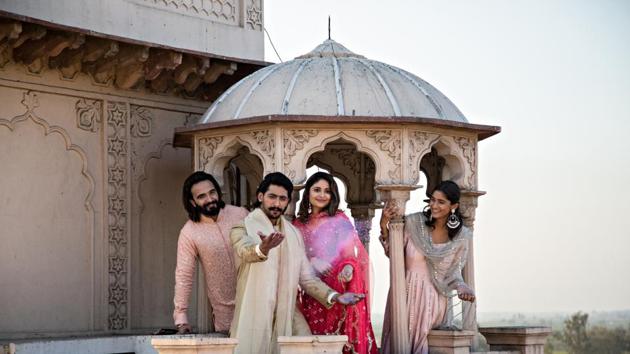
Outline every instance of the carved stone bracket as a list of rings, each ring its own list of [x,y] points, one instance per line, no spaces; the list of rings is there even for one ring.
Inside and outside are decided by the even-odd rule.
[[[283,131],[283,161],[287,175],[291,179],[295,178],[295,170],[289,170],[288,166],[291,162],[292,157],[297,153],[295,152],[301,150],[304,146],[310,139],[318,134],[318,130],[314,129],[309,129],[305,130],[287,130]]]
[[[133,137],[147,137],[151,136],[152,128],[152,114],[151,110],[145,107],[132,105],[131,108],[131,123],[130,132]]]
[[[199,139],[198,143],[199,151],[199,166],[202,170],[206,170],[208,164],[214,155],[215,150],[218,145],[223,141],[223,137],[205,137]]]
[[[420,159],[426,152],[430,150],[432,145],[439,139],[439,135],[420,131],[410,131],[409,138],[410,150],[408,156],[408,168],[410,172],[410,180],[407,182],[413,183],[417,183],[419,177],[420,163]]]
[[[128,310],[127,306],[128,280],[128,247],[127,234],[128,204],[127,188],[128,182],[127,162],[128,158],[127,142],[128,138],[127,134],[129,113],[126,104],[119,102],[109,102],[107,106],[108,166],[108,241],[109,245],[108,264],[108,301],[109,305],[108,316],[108,329],[113,330],[122,330],[128,328]]]
[[[395,169],[389,172],[389,177],[395,180],[401,180],[401,138],[399,132],[390,130],[366,130],[366,135],[371,138],[380,146],[381,150],[387,152],[388,156],[392,158]]]
[[[468,171],[466,172],[466,176],[463,187],[465,188],[472,189],[476,187],[475,179],[476,175],[476,146],[474,141],[469,138],[465,137],[455,137],[454,140],[459,146],[463,155],[467,162],[468,166]]]
[[[260,146],[262,152],[269,157],[269,159],[272,163],[275,169],[275,141],[271,131],[269,130],[263,130],[259,131],[255,131],[250,133],[250,134],[254,139],[257,145]]]

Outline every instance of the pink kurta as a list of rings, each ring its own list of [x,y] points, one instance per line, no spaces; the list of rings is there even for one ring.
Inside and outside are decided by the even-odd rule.
[[[229,205],[227,205],[220,212],[216,222],[211,220],[196,222],[188,221],[181,230],[178,241],[177,258],[177,264],[175,273],[174,318],[175,324],[188,323],[187,315],[188,303],[192,288],[197,256],[199,257],[206,282],[206,292],[213,311],[215,332],[227,332],[230,327],[234,311],[236,287],[236,269],[234,255],[229,238],[231,228],[243,220],[248,213],[246,209]]]
[[[409,239],[408,235],[405,235],[405,260],[408,314],[411,354],[428,354],[428,341],[427,336],[430,330],[442,324],[446,313],[447,305],[447,298],[439,293],[433,284],[431,278],[425,257],[414,245]],[[390,299],[388,299],[385,315],[382,339],[382,353],[391,353],[390,333],[391,329]],[[442,247],[447,244],[433,244],[435,248]]]

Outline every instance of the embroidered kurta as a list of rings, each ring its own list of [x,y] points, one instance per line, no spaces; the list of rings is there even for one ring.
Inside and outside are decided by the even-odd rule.
[[[239,266],[238,274],[236,308],[230,333],[231,337],[238,339],[239,343],[235,350],[236,354],[246,354],[250,353],[265,354],[278,352],[277,340],[278,336],[305,335],[311,334],[305,319],[296,307],[298,286],[325,306],[332,306],[327,302],[334,291],[316,277],[305,254],[302,234],[282,216],[276,229],[286,236],[279,246],[272,248],[267,256],[257,255],[256,246],[262,241],[257,234],[258,230],[267,235],[274,231],[274,227],[262,210],[256,209],[246,217],[243,222],[233,228],[230,235]]]
[[[196,222],[189,220],[182,228],[178,239],[177,264],[175,273],[174,318],[175,324],[188,323],[187,314],[188,304],[193,283],[197,258],[199,258],[206,283],[206,292],[213,311],[213,319],[215,331],[227,332],[230,327],[234,311],[236,287],[236,267],[233,250],[230,244],[229,234],[232,227],[243,220],[248,213],[247,209],[228,205],[220,211],[216,223],[212,220]]]

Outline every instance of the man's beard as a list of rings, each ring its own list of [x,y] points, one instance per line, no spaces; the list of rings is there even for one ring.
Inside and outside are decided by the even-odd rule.
[[[205,204],[202,206],[196,205],[195,207],[198,212],[208,217],[213,217],[218,215],[220,211],[219,205],[219,201],[215,201],[213,202],[209,202]]]

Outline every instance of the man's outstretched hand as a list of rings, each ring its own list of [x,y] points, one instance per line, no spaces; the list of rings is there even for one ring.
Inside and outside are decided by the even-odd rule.
[[[362,299],[365,298],[365,294],[361,294],[349,292],[348,292],[341,294],[337,294],[334,298],[333,296],[333,301],[334,301],[343,305],[353,305],[355,304]]]
[[[279,232],[274,232],[268,235],[264,235],[262,232],[258,231],[258,235],[262,241],[259,247],[261,252],[266,256],[268,255],[269,251],[273,248],[277,247],[284,239],[285,235]]]

